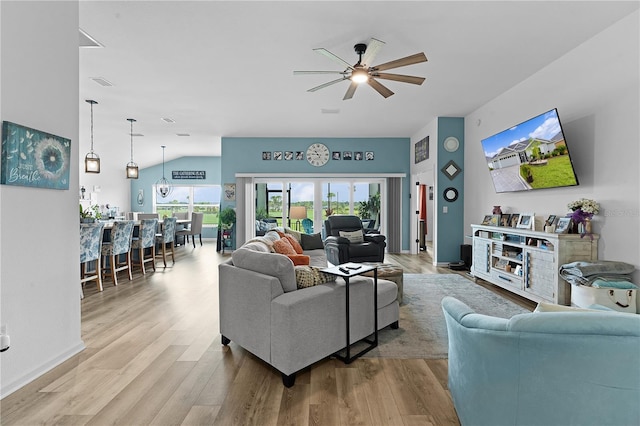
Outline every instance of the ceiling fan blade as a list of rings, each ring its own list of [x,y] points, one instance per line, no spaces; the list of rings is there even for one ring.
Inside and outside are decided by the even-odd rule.
[[[371,67],[371,71],[379,71],[384,70],[401,67],[427,61],[426,55],[423,53],[419,53],[407,57],[392,61],[382,64]]]
[[[313,92],[329,86],[340,82],[345,80],[346,79],[348,78],[344,77],[343,77],[323,84],[312,88],[306,91],[311,92]]]
[[[352,98],[359,84],[355,82],[352,81],[343,99],[343,100],[347,100]]]
[[[322,74],[339,74],[346,75],[349,73],[346,71],[293,71],[294,76],[295,75],[301,75]]]
[[[413,84],[420,85],[426,80],[422,77],[403,75],[387,73],[375,73],[371,75],[378,78]]]
[[[373,78],[369,78],[368,83],[370,86],[384,97],[387,98],[395,93],[374,79]]]
[[[385,42],[376,39],[372,37],[362,58],[361,64],[367,67],[371,65],[378,53],[385,44]]]
[[[352,70],[354,69],[352,65],[337,56],[329,51],[323,48],[317,48],[312,50],[316,51],[316,52],[328,57],[329,58]]]

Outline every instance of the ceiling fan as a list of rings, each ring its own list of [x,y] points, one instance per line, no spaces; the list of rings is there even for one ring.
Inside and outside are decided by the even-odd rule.
[[[309,89],[308,92],[313,92],[345,80],[352,80],[343,100],[351,99],[360,83],[366,83],[379,93],[386,98],[395,93],[375,79],[383,79],[420,85],[424,82],[425,78],[413,76],[379,72],[386,70],[397,68],[427,61],[425,54],[421,53],[416,54],[375,66],[370,65],[385,43],[372,37],[369,45],[360,42],[354,46],[355,51],[359,57],[358,61],[354,66],[324,48],[317,48],[313,50],[347,67],[344,71],[294,71],[294,75],[323,74],[341,74],[340,78]]]

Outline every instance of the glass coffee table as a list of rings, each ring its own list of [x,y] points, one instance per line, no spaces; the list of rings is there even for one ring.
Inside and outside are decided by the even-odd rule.
[[[323,269],[322,272],[341,277],[345,280],[346,288],[345,294],[346,304],[346,353],[343,357],[340,353],[333,354],[339,359],[348,364],[377,346],[378,344],[378,321],[377,312],[378,308],[377,297],[377,286],[378,282],[377,271],[377,265],[370,265],[355,263],[347,263],[336,266]],[[360,340],[370,344],[352,357],[350,353],[352,344],[350,341],[350,292],[349,283],[350,277],[361,275],[369,272],[373,272],[373,281],[374,301],[373,305],[374,323],[373,340],[367,337]]]

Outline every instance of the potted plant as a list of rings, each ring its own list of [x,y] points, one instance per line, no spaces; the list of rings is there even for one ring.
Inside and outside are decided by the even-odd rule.
[[[230,207],[226,207],[225,209],[221,211],[220,216],[220,221],[222,229],[228,230],[232,228],[235,223],[236,219],[236,213],[234,209]]]
[[[93,205],[85,210],[80,203],[79,207],[80,219],[81,223],[92,223],[101,218],[101,214],[98,205]]]

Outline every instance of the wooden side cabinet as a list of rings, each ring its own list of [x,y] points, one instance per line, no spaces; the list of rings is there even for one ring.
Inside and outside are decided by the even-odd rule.
[[[570,305],[571,293],[571,286],[559,276],[560,265],[580,260],[591,261],[597,259],[599,236],[595,234],[581,238],[578,234],[558,234],[512,228],[480,225],[472,225],[473,235],[473,259],[471,274],[475,277],[492,283],[533,301],[539,302],[543,301],[566,305]]]

